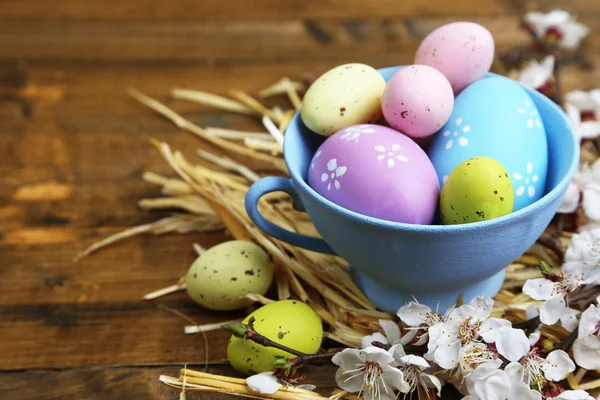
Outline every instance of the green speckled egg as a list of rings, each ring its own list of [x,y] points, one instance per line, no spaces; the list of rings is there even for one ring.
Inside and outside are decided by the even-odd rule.
[[[245,308],[254,302],[244,297],[246,294],[253,293],[264,295],[270,287],[273,276],[272,265],[266,252],[259,246],[249,241],[228,241],[212,247],[198,257],[190,267],[186,276],[186,285],[189,296],[197,303],[209,309],[216,310],[233,310]]]
[[[304,96],[301,111],[301,119],[308,128],[320,135],[329,136],[338,131],[349,126],[376,122],[382,117],[381,100],[386,85],[382,76],[373,68],[364,64],[352,63],[338,66],[321,75],[309,88]]]
[[[494,159],[489,157],[474,157],[459,164],[449,175],[442,189],[440,199],[440,215],[444,224],[459,224],[477,222],[496,218],[511,213],[514,205],[514,193],[511,179],[502,165]]]
[[[320,348],[323,336],[322,322],[314,310],[303,302],[296,300],[282,300],[261,307],[244,319],[243,323],[248,323],[251,317],[255,318],[254,328],[260,334],[278,343],[307,354],[316,354]],[[227,348],[227,356],[232,366],[237,370],[248,375],[274,370],[273,364],[279,355],[288,358],[294,358],[292,354],[270,347],[264,347],[249,340],[243,340],[232,335]]]

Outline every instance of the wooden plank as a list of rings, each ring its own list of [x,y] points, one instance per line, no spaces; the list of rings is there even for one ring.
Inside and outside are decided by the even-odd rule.
[[[3,395],[3,400],[54,400],[59,398],[63,400],[113,400],[117,399],[138,400],[179,400],[179,392],[158,382],[158,378],[161,374],[175,377],[179,375],[180,367],[166,367],[162,366],[150,368],[133,368],[129,367],[105,369],[95,369],[63,371],[32,371],[8,373],[0,373],[0,391]],[[307,377],[306,381],[317,386],[316,392],[328,397],[336,389],[335,376],[336,367],[332,365],[306,366],[304,372]],[[231,395],[187,392],[185,397],[189,400],[223,400],[240,398]],[[224,365],[210,366],[208,372],[223,375],[241,377],[238,373],[228,366]],[[443,390],[444,395],[439,400],[456,400],[462,398],[450,385],[446,385]],[[202,366],[197,365],[188,368],[202,370]]]
[[[404,0],[401,4],[393,0],[375,0],[366,2],[361,0],[330,0],[326,1],[316,0],[291,1],[287,0],[231,0],[227,2],[209,1],[181,0],[170,2],[163,2],[151,0],[108,0],[101,3],[83,3],[76,0],[59,0],[39,2],[34,0],[14,0],[0,2],[0,14],[4,20],[13,19],[49,20],[53,19],[68,20],[147,20],[151,21],[254,20],[307,19],[321,18],[408,17],[424,15],[491,15],[500,10],[496,0],[480,0],[475,8],[469,0],[456,0],[450,3],[443,0],[430,0],[426,2],[418,0]]]
[[[127,284],[116,277],[114,284],[107,285],[87,278],[76,283],[80,296],[76,303],[38,304],[21,304],[9,305],[3,301],[0,334],[3,339],[0,345],[0,370],[57,369],[121,365],[142,365],[203,363],[207,355],[210,363],[223,363],[226,358],[226,349],[230,334],[221,330],[207,333],[209,346],[206,350],[201,335],[184,335],[183,326],[191,324],[179,317],[160,309],[153,303],[140,300],[125,302],[111,299],[106,303],[98,299],[109,297],[102,291],[126,290]],[[215,323],[243,317],[244,312],[212,312],[201,308],[192,302],[182,293],[160,302],[189,316],[200,324]],[[48,279],[39,291],[54,291],[56,299],[69,297],[73,283],[67,274]],[[137,297],[141,294],[135,283],[130,286],[129,292]],[[150,275],[153,269],[146,265],[139,275]],[[106,281],[116,272],[106,272]],[[169,268],[163,264],[157,268]]]
[[[416,18],[409,20],[365,20],[349,22],[327,21],[315,22],[307,25],[301,21],[232,22],[116,22],[94,21],[41,21],[37,22],[5,21],[0,25],[0,59],[11,60],[27,59],[32,60],[127,61],[135,60],[222,63],[255,63],[330,60],[340,61],[367,60],[384,53],[393,53],[398,57],[405,56],[412,59],[421,39],[435,28],[449,22],[456,21],[456,17]],[[526,34],[518,29],[518,19],[514,16],[476,17],[468,19],[486,26],[493,33],[498,50],[504,50],[527,43],[529,39]],[[599,18],[595,15],[584,15],[579,19],[597,32],[600,27]],[[596,48],[600,47],[600,40],[592,36],[588,41]]]

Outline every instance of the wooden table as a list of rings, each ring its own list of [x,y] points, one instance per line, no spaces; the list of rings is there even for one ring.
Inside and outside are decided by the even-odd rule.
[[[167,98],[170,89],[177,86],[223,93],[233,87],[253,93],[284,76],[297,78],[306,72],[320,73],[343,62],[365,62],[377,67],[410,63],[420,39],[439,24],[460,19],[481,22],[493,32],[500,52],[528,43],[528,36],[517,28],[517,17],[535,2],[487,0],[376,0],[325,1],[321,0],[182,0],[171,2],[145,0],[53,1],[18,0],[0,2],[0,313],[0,397],[5,400],[44,399],[176,399],[178,394],[158,384],[159,374],[175,374],[184,363],[199,369],[207,356],[211,373],[234,373],[225,363],[226,333],[219,331],[208,334],[208,349],[199,335],[184,335],[182,329],[187,322],[157,306],[162,305],[181,311],[201,324],[226,320],[242,314],[210,312],[195,305],[182,292],[150,303],[140,300],[143,294],[175,282],[195,259],[192,242],[208,247],[228,238],[223,233],[134,237],[75,264],[73,257],[92,242],[123,229],[157,220],[166,213],[148,213],[136,207],[139,199],[159,196],[159,189],[139,179],[144,170],[172,173],[147,139],[154,136],[193,157],[195,147],[210,147],[150,112],[125,94],[130,86],[168,103],[200,125],[258,129],[258,122]],[[589,60],[600,66],[600,2],[593,0],[535,1],[540,8],[564,6],[594,30],[587,42]],[[563,69],[564,90],[600,86],[600,68],[583,71],[572,65]],[[325,394],[333,388],[333,367],[310,367],[308,374]],[[188,398],[227,398],[207,395]]]

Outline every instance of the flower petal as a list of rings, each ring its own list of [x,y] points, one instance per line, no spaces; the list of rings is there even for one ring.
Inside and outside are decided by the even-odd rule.
[[[539,316],[539,312],[536,307],[535,305],[530,305],[525,311],[525,316],[526,320],[532,319]]]
[[[410,354],[401,358],[401,361],[405,364],[410,365],[414,365],[418,366],[421,370],[424,370],[431,367],[430,366],[429,364],[424,358]]]
[[[593,139],[597,138],[600,134],[600,122],[594,121],[585,121],[580,124],[579,130],[579,134],[581,138],[588,139]]]
[[[564,213],[568,214],[576,211],[579,205],[580,201],[580,191],[578,187],[575,183],[571,182],[567,189],[565,194],[559,207],[557,211],[559,213]]]
[[[541,322],[547,325],[554,325],[560,318],[565,308],[567,307],[563,296],[561,296],[545,301],[540,308],[540,318]]]
[[[431,353],[437,348],[442,331],[444,327],[444,323],[440,322],[430,327],[428,331],[429,338],[428,345],[428,353]]]
[[[582,390],[570,390],[562,393],[557,397],[553,399],[557,400],[596,400],[586,392]]]
[[[560,320],[562,325],[567,331],[572,332],[578,327],[578,319],[577,317],[580,313],[580,311],[573,309],[569,307],[566,307],[561,315]]]
[[[399,309],[397,313],[398,316],[406,325],[415,327],[420,325],[424,323],[427,313],[431,312],[431,308],[425,305],[413,302],[410,302]]]
[[[475,309],[475,310],[472,316],[473,321],[482,321],[488,318],[492,311],[494,303],[494,301],[491,297],[486,295],[487,296],[478,296],[472,299],[468,304]]]
[[[384,331],[389,343],[393,343],[398,341],[401,336],[400,329],[396,322],[390,320],[386,320],[380,319],[379,322]]]
[[[347,369],[339,368],[336,372],[335,379],[337,384],[341,389],[346,391],[350,393],[357,393],[363,388],[364,380],[364,373],[359,373],[358,371],[354,371]]]
[[[504,319],[494,318],[489,318],[483,322],[479,329],[479,335],[483,338],[485,342],[489,343],[493,343],[497,341],[498,336],[502,331],[498,330],[502,327],[511,327],[512,325],[510,321]]]
[[[537,344],[541,337],[541,332],[538,330],[536,330],[529,335],[529,342],[531,346],[535,346]]]
[[[514,362],[518,361],[527,354],[530,348],[530,343],[524,331],[520,329],[516,329],[509,326],[503,326],[499,328],[496,343],[497,350],[506,359]]]
[[[361,341],[361,347],[364,348],[371,346],[374,341],[382,343],[387,346],[388,342],[388,341],[386,337],[382,334],[378,332],[376,332],[371,335],[364,336]]]
[[[394,344],[388,351],[395,361],[395,362],[400,363],[402,357],[406,356],[405,350],[401,344]]]
[[[397,368],[386,365],[383,369],[383,378],[386,385],[391,389],[396,389],[406,394],[410,389],[410,385],[404,380],[404,374]],[[394,395],[391,392],[390,395]]]
[[[392,363],[394,359],[391,354],[387,351],[383,349],[377,347],[371,346],[372,347],[367,347],[361,350],[364,354],[364,360],[368,362],[374,362],[378,363],[382,366]]]
[[[599,252],[595,249],[596,243],[600,242],[600,228],[594,228],[596,229],[587,230],[574,235],[571,240],[570,244],[565,254],[565,259],[567,262],[572,261],[585,261],[598,256]]]
[[[467,384],[469,388],[469,393],[473,394],[480,399],[491,400],[506,400],[506,396],[510,389],[510,380],[507,374],[503,370],[497,369],[487,373],[483,376],[479,376],[478,372],[485,364],[483,364],[472,374],[467,379]]]
[[[509,394],[508,400],[542,400],[541,392],[536,391],[531,389],[528,385],[521,381],[517,381],[512,383]]]
[[[425,384],[428,388],[436,388],[438,397],[441,396],[441,392],[442,384],[440,380],[440,379],[433,375],[423,373],[422,372],[421,377]]]
[[[272,394],[278,391],[282,386],[278,381],[278,380],[273,374],[275,373],[272,371],[257,374],[246,378],[246,383],[250,389],[256,392],[263,394]]]
[[[597,328],[600,323],[600,310],[599,306],[592,305],[588,308],[582,313],[579,325],[578,336],[579,338],[583,338],[592,335],[596,332]]]
[[[555,297],[554,290],[555,283],[551,281],[543,278],[536,279],[531,279],[527,280],[522,289],[523,293],[531,297],[536,300],[547,300],[551,299]]]
[[[460,350],[461,344],[458,338],[453,338],[455,342],[448,342],[444,344],[442,340],[439,345],[433,354],[434,360],[441,368],[446,369],[452,369],[458,365],[458,354]],[[442,338],[444,337],[442,334]]]
[[[579,366],[589,370],[596,370],[600,368],[600,338],[593,336],[588,336],[590,337],[579,338],[575,340],[573,347],[573,352],[575,360]]]
[[[583,196],[582,206],[587,216],[591,219],[596,221],[600,219],[600,184],[592,184],[586,185]]]
[[[567,353],[561,350],[556,350],[549,353],[546,359],[547,363],[542,365],[542,369],[546,378],[551,381],[557,382],[565,379],[567,375],[575,370],[575,365]]]
[[[354,368],[355,365],[364,363],[363,355],[360,349],[350,348],[346,348],[340,352],[336,353],[332,358],[332,363],[339,366],[343,369],[347,369]]]

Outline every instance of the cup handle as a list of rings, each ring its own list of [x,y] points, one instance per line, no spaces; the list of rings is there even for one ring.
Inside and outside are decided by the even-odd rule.
[[[272,176],[263,178],[251,185],[245,197],[245,205],[246,211],[250,218],[259,228],[275,238],[290,244],[310,250],[322,253],[337,255],[325,241],[319,238],[298,234],[285,229],[269,221],[262,216],[258,209],[258,203],[261,197],[269,193],[281,191],[287,193],[292,197],[294,210],[305,211],[301,201],[292,185],[291,180],[286,178]]]

